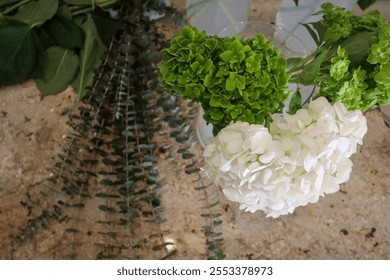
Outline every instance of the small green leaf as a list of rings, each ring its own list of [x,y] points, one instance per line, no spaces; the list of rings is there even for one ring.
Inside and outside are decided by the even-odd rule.
[[[76,24],[70,20],[66,19],[62,17],[56,17],[56,18],[48,22],[48,28],[51,36],[57,45],[66,48],[82,48],[84,41],[84,33],[82,29]]]
[[[42,97],[55,94],[65,90],[70,83],[73,79],[78,69],[79,65],[79,59],[76,54],[72,50],[66,49],[59,47],[52,47],[47,49],[42,58],[39,62],[40,72],[42,76],[35,79],[37,86],[41,92]]]
[[[229,50],[226,51],[220,54],[221,59],[226,63],[229,63],[231,59],[233,56],[233,52]]]
[[[299,2],[299,0],[294,0],[295,5],[298,6]]]
[[[236,89],[236,85],[235,80],[230,77],[226,80],[225,90],[226,89],[228,91],[232,91]]]
[[[217,120],[217,121],[222,119],[224,117],[224,113],[218,110],[213,110],[215,111],[212,111],[210,115],[211,119],[216,120]]]
[[[19,10],[13,17],[14,19],[19,20],[24,22],[32,27],[43,24],[46,21],[53,17],[56,12],[58,8],[59,0],[39,0],[33,1],[28,3]]]
[[[226,108],[230,105],[230,101],[225,98],[225,96],[221,95],[212,95],[209,105],[213,107],[217,107]]]
[[[36,48],[35,46],[31,28],[26,24],[16,21],[8,21],[8,25],[4,25],[0,26],[0,86],[9,85],[21,82],[25,80],[31,72],[36,60]]]
[[[301,94],[299,90],[299,88],[297,88],[297,89],[293,95],[290,101],[289,106],[289,111],[288,113],[292,115],[296,113],[301,107],[302,98]]]
[[[218,42],[219,41],[215,38],[208,38],[206,41],[205,45],[208,49],[208,50],[212,52],[213,51],[217,48]]]
[[[105,45],[101,41],[99,37],[94,23],[92,18],[88,18],[84,24],[83,22],[82,27],[85,33],[85,38],[84,47],[81,52],[80,67],[79,71],[76,77],[72,83],[72,86],[79,96],[79,100],[85,97],[87,93],[87,88],[93,85],[94,70],[100,66],[101,62],[101,58],[104,53],[106,49]]]

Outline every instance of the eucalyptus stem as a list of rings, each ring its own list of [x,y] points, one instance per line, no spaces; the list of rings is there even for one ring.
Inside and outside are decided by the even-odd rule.
[[[33,0],[25,0],[21,1],[6,9],[3,13],[3,15],[6,15],[10,13],[14,10],[32,1]]]
[[[103,2],[98,5],[93,4],[93,5],[87,7],[83,7],[79,9],[74,9],[73,13],[72,11],[72,16],[75,16],[87,13],[93,11],[95,8],[97,6],[101,8],[106,8],[111,6],[119,2],[119,0],[108,0],[110,1]]]

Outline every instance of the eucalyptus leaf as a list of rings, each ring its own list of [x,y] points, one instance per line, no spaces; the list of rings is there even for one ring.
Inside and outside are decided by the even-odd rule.
[[[32,27],[36,26],[41,25],[46,21],[53,17],[57,11],[59,2],[58,0],[39,0],[37,1],[33,1],[28,3],[19,10],[13,17],[15,19],[24,22]]]
[[[96,27],[91,17],[88,17],[86,21],[81,26],[85,33],[85,38],[84,47],[81,52],[80,67],[79,71],[76,77],[72,82],[72,86],[79,96],[79,100],[86,96],[88,87],[92,86],[93,82],[94,74],[94,70],[100,66],[101,62],[101,58],[105,51],[106,47],[102,42],[98,35]]]
[[[55,94],[65,90],[70,83],[73,79],[79,67],[79,59],[73,50],[67,49],[60,47],[55,46],[47,49],[42,58],[39,62],[40,72],[42,76],[35,79],[37,86],[41,92],[42,97]]]
[[[9,85],[21,82],[25,80],[31,72],[34,66],[36,59],[36,48],[35,46],[31,28],[26,24],[16,21],[8,21],[9,24],[0,26],[0,86]]]

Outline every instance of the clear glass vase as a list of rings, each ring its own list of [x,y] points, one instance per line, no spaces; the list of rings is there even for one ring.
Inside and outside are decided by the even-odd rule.
[[[235,35],[240,36],[246,39],[253,37],[262,32],[268,40],[273,42],[276,48],[280,50],[283,57],[286,58],[298,58],[307,56],[309,54],[309,50],[305,44],[296,36],[284,28],[270,23],[256,21],[256,22],[247,21],[243,22],[239,22],[228,26],[218,33],[218,36],[223,37],[227,37]],[[203,118],[204,110],[201,108],[199,112],[197,127],[198,138],[202,146],[206,147],[214,136],[212,132],[213,126],[207,123]],[[300,90],[302,95],[302,100],[307,100],[314,91],[314,87],[310,86],[305,86],[299,85]],[[288,90],[295,91],[298,86],[297,84],[290,84]],[[290,100],[286,100],[285,106],[288,106]]]

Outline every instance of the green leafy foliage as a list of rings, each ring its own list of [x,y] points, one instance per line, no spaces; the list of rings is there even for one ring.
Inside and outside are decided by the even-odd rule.
[[[100,39],[95,25],[92,18],[88,18],[86,22],[81,25],[85,33],[85,40],[83,50],[81,51],[80,62],[80,68],[78,73],[75,79],[72,83],[72,86],[78,94],[80,99],[86,96],[87,92],[87,88],[91,86],[93,82],[94,70],[99,66],[101,62],[101,58],[104,53],[106,48]]]
[[[359,16],[326,2],[317,14],[322,14],[323,18],[318,22],[304,25],[315,40],[318,46],[316,51],[304,59],[289,60],[289,72],[294,73],[292,81],[319,86],[320,90],[318,95],[326,97],[331,102],[343,102],[350,111],[356,109],[367,110],[373,106],[390,104],[390,91],[388,85],[390,51],[390,22],[382,18],[377,10]]]
[[[80,99],[86,96],[86,89],[91,86],[94,72],[101,63],[101,57],[106,50],[106,46],[112,37],[123,25],[121,20],[113,20],[108,13],[99,8],[112,6],[120,0],[90,1],[29,0],[28,0],[22,1],[0,1],[0,87],[22,82],[27,79],[34,77],[38,86],[42,93],[42,97],[57,93],[71,84],[78,93]]]
[[[19,83],[26,79],[32,70],[36,60],[36,48],[33,41],[32,30],[29,26],[21,22],[11,20],[0,26],[0,85],[7,85]]]
[[[59,0],[39,0],[37,1],[32,1],[28,3],[24,6],[20,8],[20,10],[12,17],[15,19],[24,22],[32,27],[43,24],[44,22],[53,17],[56,12],[58,8]]]
[[[76,24],[74,22],[63,17],[57,17],[48,23],[48,27],[49,33],[55,44],[61,46],[65,48],[82,48],[84,41],[84,33],[82,29]]]
[[[163,50],[164,57],[160,69],[162,84],[171,94],[177,93],[194,101],[201,102],[205,112],[204,119],[208,122],[213,124],[215,133],[233,121],[246,121],[250,123],[263,123],[268,116],[275,112],[280,112],[284,105],[283,101],[288,97],[289,93],[286,89],[288,84],[289,76],[286,71],[287,62],[273,44],[261,34],[247,40],[235,36],[224,38],[220,38],[216,36],[209,36],[195,28],[184,27],[180,33],[172,38],[170,46]]]
[[[47,49],[43,55],[39,63],[41,77],[37,77],[35,80],[38,88],[41,92],[43,97],[55,94],[64,90],[65,90],[74,77],[76,73],[79,66],[79,59],[77,55],[71,50],[55,46]]]

